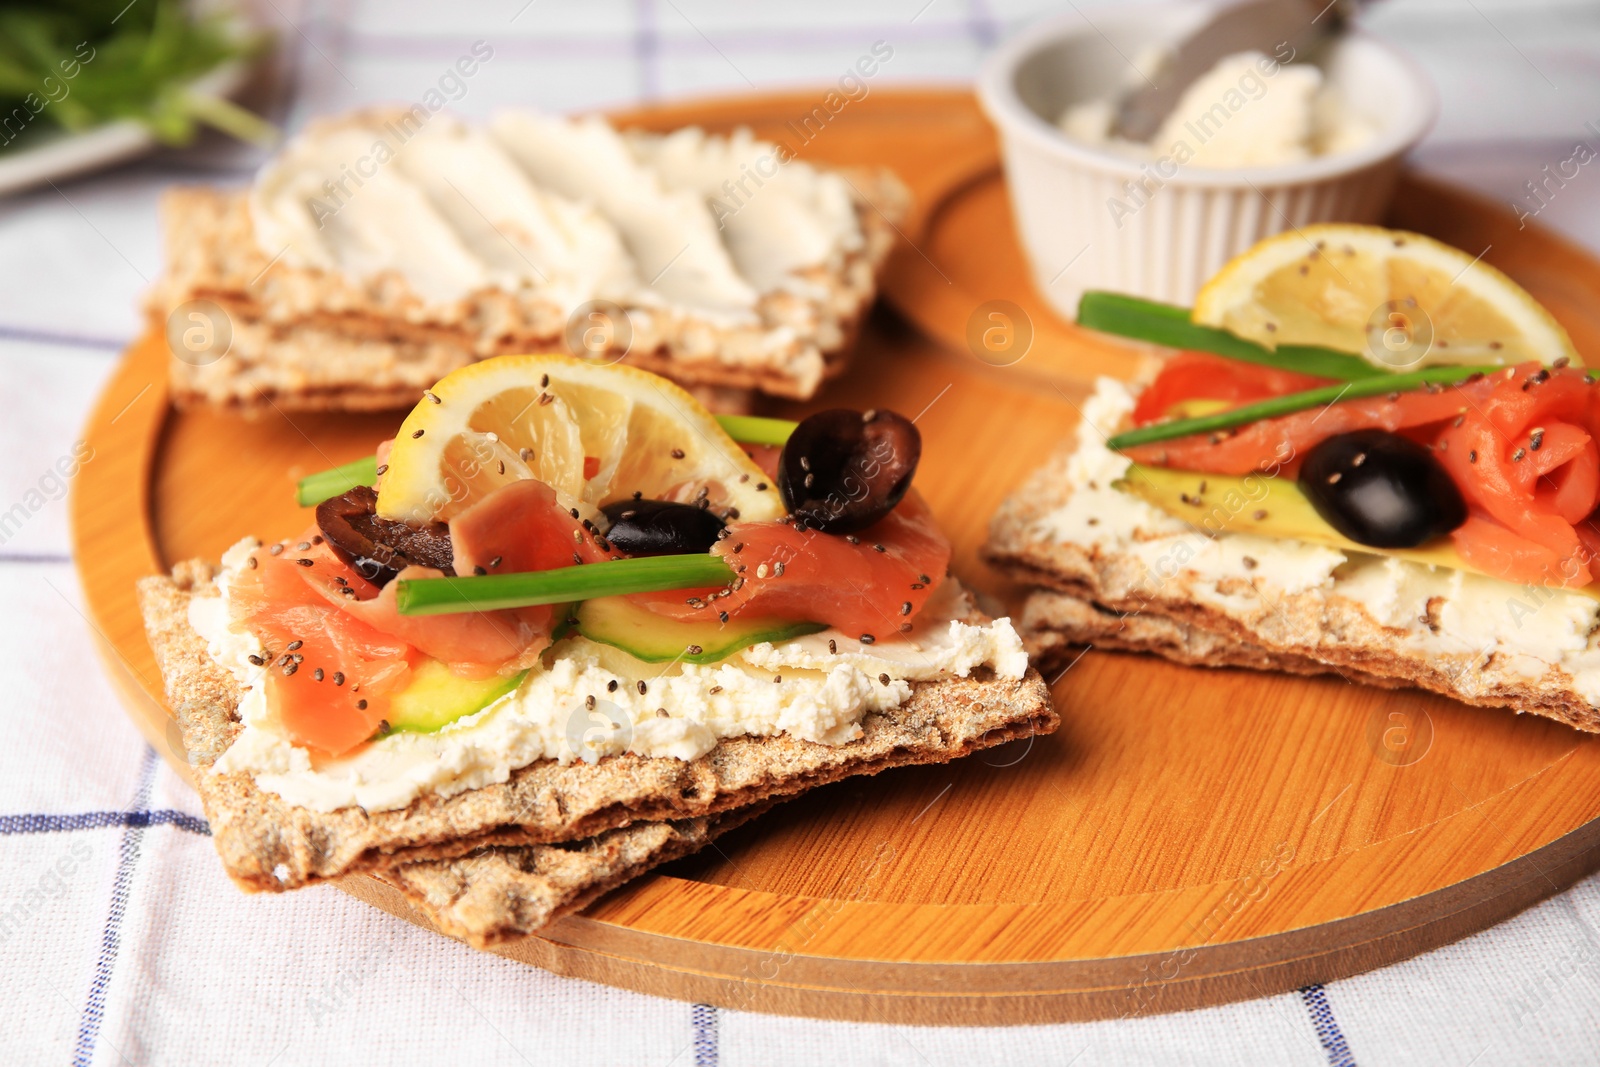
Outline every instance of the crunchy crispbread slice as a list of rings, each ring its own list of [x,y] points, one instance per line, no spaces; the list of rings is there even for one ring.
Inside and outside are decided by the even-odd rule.
[[[1584,731],[1600,732],[1600,711],[1576,690],[1574,677],[1556,665],[1533,677],[1512,657],[1424,649],[1403,640],[1405,632],[1381,624],[1361,602],[1316,587],[1292,593],[1247,570],[1213,583],[1187,570],[1160,576],[1138,555],[1065,540],[1053,534],[1049,516],[1070,504],[1073,494],[1067,468],[1075,447],[1068,444],[1006,499],[992,521],[983,557],[1010,576],[1035,587],[1017,622],[1032,661],[1047,673],[1071,659],[1073,645],[1150,652],[1190,665],[1245,667],[1305,674],[1332,672],[1369,685],[1422,688],[1469,704],[1542,714]]]
[[[436,380],[471,362],[494,355],[565,349],[566,316],[563,307],[534,290],[482,289],[457,302],[428,302],[393,271],[359,281],[334,272],[288,265],[259,247],[245,191],[192,187],[169,190],[161,204],[167,267],[146,301],[152,326],[164,330],[168,314],[189,300],[212,301],[226,313],[232,344],[219,357],[210,352],[170,362],[171,397],[179,407],[205,405],[256,414],[268,410],[373,410],[411,406]],[[731,324],[685,309],[626,307],[633,333],[625,362],[693,387],[760,392],[803,400],[843,370],[851,343],[876,293],[877,277],[897,241],[896,223],[909,209],[909,193],[891,171],[846,170],[864,242],[833,267],[816,266],[800,273],[814,295],[777,289],[761,296],[752,325]]]
[[[695,761],[618,755],[591,764],[544,761],[514,771],[508,781],[444,798],[431,793],[398,810],[369,813],[356,806],[323,813],[294,806],[259,788],[249,773],[215,774],[210,768],[241,728],[236,715],[241,692],[234,678],[210,659],[204,642],[188,623],[188,602],[196,595],[216,595],[211,566],[193,560],[175,568],[173,576],[142,579],[138,590],[146,628],[192,763],[216,847],[230,876],[248,890],[285,890],[338,875],[420,860],[457,858],[484,846],[530,845],[575,840],[640,821],[680,820],[714,815],[799,792],[842,778],[904,765],[947,761],[977,750],[1053,730],[1058,721],[1041,678],[1032,670],[1021,681],[982,676],[916,683],[908,703],[890,713],[868,715],[862,722],[864,737],[835,747],[782,736],[729,738]]]
[[[1351,667],[1338,667],[1304,655],[1270,650],[1228,634],[1209,631],[1171,617],[1147,611],[1128,615],[1072,594],[1051,589],[1039,589],[1029,593],[1018,621],[1033,660],[1046,672],[1066,666],[1084,649],[1152,653],[1188,666],[1223,668],[1231,667],[1309,675],[1340,673],[1351,681],[1386,688],[1402,688],[1414,683],[1404,679],[1374,674]]]
[[[271,409],[299,411],[379,411],[409,408],[418,401],[423,390],[476,358],[449,340],[375,336],[360,337],[307,321],[282,330],[264,322],[230,314],[232,341],[227,355],[211,364],[191,365],[174,358],[170,367],[174,402],[178,407],[215,406],[254,416]],[[757,393],[744,374],[720,375],[713,368],[691,383],[683,373],[675,376],[708,409],[721,414],[747,414],[754,410]],[[660,374],[673,376],[666,357],[633,354],[624,362]],[[532,341],[516,351],[561,349],[562,341]]]
[[[772,803],[758,803],[718,815],[666,822],[640,822],[570,843],[513,847],[489,847],[455,859],[406,863],[378,869],[374,875],[396,888],[441,931],[481,948],[535,932],[557,918],[582,909],[606,893],[660,865],[692,853],[770,809]]]

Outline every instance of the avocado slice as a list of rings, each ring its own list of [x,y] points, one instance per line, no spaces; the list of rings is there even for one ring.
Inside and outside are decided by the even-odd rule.
[[[483,709],[496,700],[517,688],[527,671],[507,676],[497,675],[482,679],[470,679],[459,676],[441,661],[429,659],[413,668],[410,684],[391,698],[389,732],[435,732],[453,722]]]
[[[1449,537],[1439,537],[1424,545],[1408,549],[1382,549],[1360,544],[1340,535],[1317,512],[1295,482],[1286,477],[1259,473],[1243,476],[1227,476],[1132,464],[1113,487],[1142,499],[1161,510],[1211,533],[1249,533],[1271,538],[1295,540],[1373,556],[1390,556],[1416,563],[1451,568],[1495,579],[1461,557]],[[1600,582],[1566,589],[1600,601]]]
[[[778,642],[826,630],[824,624],[765,618],[733,618],[729,621],[685,622],[662,617],[620,596],[589,599],[577,607],[577,632],[590,640],[614,646],[645,662],[681,661],[699,664],[715,663],[749,646],[764,642]]]
[[[1464,560],[1446,536],[1420,546],[1408,549],[1383,549],[1362,545],[1341,535],[1319,515],[1295,482],[1286,477],[1259,473],[1242,476],[1227,476],[1133,464],[1113,487],[1140,498],[1163,511],[1211,533],[1249,533],[1276,539],[1290,539],[1363,554],[1392,556],[1418,563],[1484,573]]]

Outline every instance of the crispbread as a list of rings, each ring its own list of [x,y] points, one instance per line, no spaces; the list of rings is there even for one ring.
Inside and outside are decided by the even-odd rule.
[[[300,411],[378,411],[412,407],[423,389],[474,359],[454,344],[433,339],[411,340],[395,337],[357,337],[309,323],[280,331],[263,322],[231,314],[232,342],[227,357],[205,365],[190,365],[174,360],[172,370],[173,403],[182,408],[204,404],[249,415],[272,409]],[[714,365],[685,388],[710,410],[723,414],[745,414],[753,410],[756,391],[745,374],[722,375]],[[659,374],[669,373],[669,358],[635,353],[624,362]],[[551,344],[529,344],[529,349],[550,349]]]
[[[768,810],[772,803],[757,803],[719,815],[667,822],[638,822],[576,842],[518,847],[489,847],[456,859],[401,864],[376,870],[374,875],[397,889],[440,930],[480,948],[535,932],[560,916],[578,911],[607,892],[664,863],[696,851]]]
[[[1382,625],[1360,602],[1315,588],[1290,594],[1244,572],[1217,585],[1216,593],[1229,596],[1229,612],[1197,593],[1202,580],[1187,570],[1160,578],[1139,557],[1051,537],[1047,516],[1070,503],[1072,492],[1067,468],[1074,449],[1069,441],[1004,502],[993,519],[983,556],[1010,576],[1041,589],[1030,596],[1017,625],[1032,658],[1045,671],[1063,663],[1073,644],[1152,652],[1181,663],[1210,666],[1237,666],[1306,674],[1333,672],[1370,685],[1423,688],[1467,703],[1541,714],[1588,732],[1600,731],[1600,711],[1574,689],[1574,678],[1555,665],[1536,678],[1482,651],[1463,654],[1421,649],[1400,639],[1404,632]]]
[[[1028,595],[1019,619],[1032,658],[1045,672],[1066,666],[1084,649],[1153,653],[1188,666],[1252,669],[1310,675],[1338,673],[1354,682],[1386,688],[1402,688],[1412,683],[1351,668],[1342,668],[1302,655],[1272,651],[1233,636],[1208,631],[1170,617],[1148,612],[1127,615],[1074,595],[1052,589],[1038,589]]]
[[[533,290],[484,289],[450,303],[426,302],[393,271],[359,281],[334,272],[288,265],[259,247],[244,191],[194,187],[169,190],[161,205],[168,265],[146,302],[153,327],[164,330],[168,314],[190,300],[216,303],[227,316],[232,344],[220,355],[208,352],[170,362],[171,399],[180,407],[206,405],[252,414],[268,410],[373,410],[409,406],[435,381],[473,360],[521,352],[565,350],[566,315],[562,307]],[[894,223],[909,210],[909,193],[890,171],[841,170],[849,182],[864,242],[831,268],[819,266],[799,272],[817,296],[776,289],[761,296],[754,325],[731,324],[689,310],[627,307],[632,336],[625,362],[683,384],[804,399],[844,369],[847,351],[876,292],[876,278],[898,238]]]
[[[1052,731],[1058,722],[1037,671],[1015,681],[982,676],[915,683],[909,701],[894,712],[866,716],[861,739],[833,747],[786,736],[729,738],[695,761],[625,755],[605,758],[594,765],[547,760],[514,771],[508,781],[445,798],[430,793],[401,810],[369,813],[353,806],[325,814],[294,806],[259,788],[250,774],[214,774],[209,769],[240,729],[236,716],[241,691],[233,677],[209,659],[204,642],[188,623],[188,601],[215,590],[209,565],[196,561],[179,565],[172,576],[142,579],[139,594],[147,631],[191,760],[219,853],[229,874],[246,890],[283,890],[341,874],[425,859],[451,859],[488,845],[525,845],[574,840],[642,820],[678,820],[713,815],[806,790],[816,785],[896,766],[945,761],[1010,740]]]

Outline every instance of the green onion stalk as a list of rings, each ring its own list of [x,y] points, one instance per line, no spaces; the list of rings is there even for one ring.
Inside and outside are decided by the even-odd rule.
[[[1079,301],[1078,324],[1095,330],[1170,347],[1211,353],[1240,361],[1316,377],[1329,378],[1341,383],[1276,397],[1212,414],[1162,422],[1122,432],[1108,439],[1108,446],[1114,450],[1227,430],[1319,406],[1434,385],[1455,384],[1473,376],[1505,369],[1501,366],[1439,366],[1411,372],[1385,370],[1359,356],[1319,346],[1283,345],[1269,349],[1220,329],[1195,324],[1186,308],[1114,293],[1089,290]]]
[[[793,421],[783,419],[749,416],[717,415],[716,420],[729,435],[738,443],[773,446],[781,446],[787,441],[797,424]]]
[[[542,571],[490,575],[398,580],[397,605],[401,615],[437,615],[575,602],[592,598],[646,592],[725,585],[735,580],[735,573],[720,557],[706,553],[617,559]]]
[[[1457,384],[1470,377],[1506,370],[1499,366],[1442,366],[1404,374],[1387,374],[1275,397],[1214,414],[1156,423],[1123,432],[1109,438],[1106,445],[1113,450],[1122,450],[1142,445],[1231,429],[1244,425],[1338,402],[1407,391],[1429,385]]]
[[[1391,373],[1356,355],[1316,346],[1282,345],[1272,350],[1219,329],[1192,323],[1189,309],[1114,293],[1090,291],[1081,296],[1077,321],[1080,325],[1106,333],[1180,349],[1202,351],[1242,361],[1307,375],[1345,381],[1391,377]]]

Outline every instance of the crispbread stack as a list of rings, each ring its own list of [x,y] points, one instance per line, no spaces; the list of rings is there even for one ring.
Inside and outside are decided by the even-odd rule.
[[[1388,688],[1417,687],[1477,706],[1502,707],[1544,715],[1584,731],[1600,732],[1600,711],[1578,691],[1573,676],[1555,665],[1534,676],[1514,658],[1479,649],[1457,653],[1421,648],[1404,640],[1404,632],[1384,625],[1360,602],[1321,587],[1289,591],[1242,566],[1236,575],[1214,580],[1182,568],[1161,576],[1138,554],[1079,542],[1057,533],[1051,518],[1075,506],[1069,466],[1083,437],[1068,442],[1006,500],[993,519],[983,557],[1010,576],[1034,587],[1016,621],[1031,660],[1047,674],[1068,664],[1084,647],[1153,653],[1186,665],[1284,671],[1299,674],[1337,673],[1351,681]],[[1522,595],[1522,587],[1508,586],[1509,594]]]
[[[692,853],[770,809],[773,803],[757,803],[719,815],[672,821],[638,822],[584,839],[559,844],[503,847],[486,846],[457,859],[410,862],[378,869],[373,874],[398,890],[441,931],[481,948],[534,932],[562,915],[578,911],[607,892],[664,863]]]
[[[241,728],[236,715],[241,691],[233,676],[210,659],[204,640],[188,625],[188,604],[192,597],[217,595],[211,566],[195,561],[178,566],[171,577],[145,578],[138,589],[145,623],[191,761],[219,854],[230,876],[246,890],[285,890],[354,872],[369,872],[396,886],[443,930],[480,944],[526,933],[659,863],[689,853],[780,800],[833,781],[899,766],[950,760],[983,748],[1054,730],[1057,720],[1037,671],[1018,681],[978,676],[914,683],[912,699],[892,712],[866,716],[861,738],[835,747],[780,736],[727,738],[695,761],[616,755],[593,764],[544,761],[514,771],[508,781],[444,798],[427,794],[403,809],[368,813],[357,806],[324,813],[293,806],[258,787],[250,774],[214,774],[210,768]]]
[[[170,362],[172,400],[180,407],[203,405],[249,413],[271,410],[376,410],[411,406],[434,381],[475,360],[512,353],[567,350],[565,308],[536,289],[480,289],[457,301],[429,301],[392,270],[364,279],[284,262],[258,242],[246,191],[197,187],[171,190],[161,204],[167,267],[149,294],[147,310],[154,328],[164,330],[173,311],[190,301],[209,301],[225,313],[232,341],[222,354],[212,349]],[[631,331],[626,363],[674,379],[724,409],[747,407],[754,392],[804,400],[844,369],[849,347],[876,292],[876,279],[896,242],[896,223],[909,209],[909,193],[888,170],[845,170],[863,242],[839,263],[797,271],[808,293],[777,289],[760,294],[753,323],[744,324],[673,306],[625,306]]]

